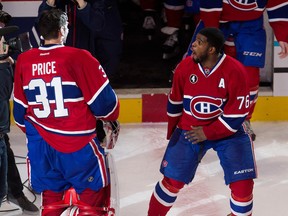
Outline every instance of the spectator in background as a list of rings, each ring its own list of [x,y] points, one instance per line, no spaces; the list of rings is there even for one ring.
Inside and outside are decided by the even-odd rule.
[[[116,0],[62,0],[44,0],[39,7],[38,14],[40,15],[43,11],[52,9],[53,8],[58,8],[67,13],[69,21],[69,34],[66,43],[66,45],[88,50],[95,57],[99,60],[109,78],[114,78],[117,74],[117,69],[119,64],[122,51],[122,23]]]
[[[1,76],[0,83],[0,208],[2,203],[2,202],[8,192],[7,175],[8,170],[7,159],[7,148],[4,137],[6,132],[7,134],[10,130],[10,121],[9,117],[10,113],[10,106],[9,101],[13,87],[13,74],[11,65],[8,62],[8,65],[5,61],[0,63],[0,67],[4,66],[4,70],[8,74],[5,76],[1,69],[0,78]],[[4,43],[3,30],[4,24],[2,19],[0,33],[1,38],[0,43],[0,55],[6,55],[8,51],[6,47],[5,51],[3,43]],[[3,7],[0,1],[1,13]],[[8,20],[10,20],[12,16],[8,15]]]
[[[239,2],[235,1],[216,0],[212,1],[200,0],[200,12],[201,22],[195,31],[194,37],[200,29],[204,27],[216,27],[222,30],[227,40],[227,44],[225,48],[226,53],[234,57],[244,64],[246,70],[250,92],[250,111],[245,122],[246,128],[250,134],[253,141],[257,138],[250,124],[250,120],[252,117],[257,100],[260,80],[260,68],[264,67],[265,63],[266,41],[266,37],[263,20],[263,15],[266,9],[268,15],[269,23],[272,28],[281,48],[279,55],[280,58],[284,58],[288,56],[288,7],[287,0],[272,0],[264,1],[260,0]],[[191,48],[195,38],[193,37],[187,51],[189,57],[192,53]]]
[[[25,213],[33,215],[35,214],[39,214],[38,208],[24,195],[23,190],[23,185],[21,179],[15,160],[13,151],[11,148],[8,135],[7,134],[10,130],[10,99],[13,87],[13,69],[15,62],[8,54],[9,45],[3,45],[4,39],[0,33],[2,38],[1,41],[1,45],[2,51],[0,61],[0,119],[0,137],[5,144],[7,152],[7,160],[8,172],[7,176],[8,188],[8,200],[20,206]],[[11,19],[11,15],[3,11],[1,7],[0,16],[0,27],[5,29],[5,27]],[[4,179],[4,174],[0,177]]]

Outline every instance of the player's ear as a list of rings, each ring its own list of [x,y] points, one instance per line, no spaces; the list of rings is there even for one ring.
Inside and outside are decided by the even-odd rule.
[[[63,26],[62,28],[61,26],[60,31],[63,37],[65,34],[65,30]]]
[[[212,54],[216,52],[216,48],[214,46],[210,46],[208,50],[210,54]]]

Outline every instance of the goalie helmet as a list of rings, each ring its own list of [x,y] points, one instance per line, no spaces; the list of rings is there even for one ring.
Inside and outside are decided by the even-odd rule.
[[[102,146],[108,149],[113,149],[118,139],[119,134],[120,130],[120,125],[119,121],[109,121],[97,120],[97,124],[96,128],[97,132],[97,136]]]

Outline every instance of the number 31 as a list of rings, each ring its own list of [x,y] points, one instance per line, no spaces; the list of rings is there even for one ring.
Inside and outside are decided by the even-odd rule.
[[[64,107],[63,93],[62,88],[62,84],[61,77],[54,77],[51,82],[46,84],[43,79],[37,79],[31,80],[28,86],[29,90],[34,90],[39,87],[39,92],[40,92],[36,97],[36,105],[41,104],[43,107],[43,109],[38,108],[34,108],[33,110],[35,115],[39,118],[47,118],[50,114],[51,112],[50,103],[54,103],[56,104],[56,108],[54,111],[54,116],[57,117],[61,117],[68,116],[68,109]],[[48,97],[47,90],[46,86],[50,86],[54,88],[55,100],[50,100],[49,102]]]

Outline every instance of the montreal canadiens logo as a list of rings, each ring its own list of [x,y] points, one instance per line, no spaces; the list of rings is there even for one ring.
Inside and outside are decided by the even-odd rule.
[[[162,163],[162,167],[167,167],[168,163],[166,160],[163,160]]]
[[[193,84],[197,83],[198,79],[198,77],[194,74],[192,74],[189,79],[192,84]]]
[[[198,96],[193,98],[192,97],[190,104],[190,108],[192,115],[199,119],[209,119],[214,118],[222,114],[223,110],[222,111],[221,107],[223,104],[223,103],[222,99],[210,97],[208,96]]]
[[[230,5],[239,10],[248,11],[250,11],[258,8],[257,0],[250,0],[246,1],[238,0],[229,0],[227,1],[231,4]]]

